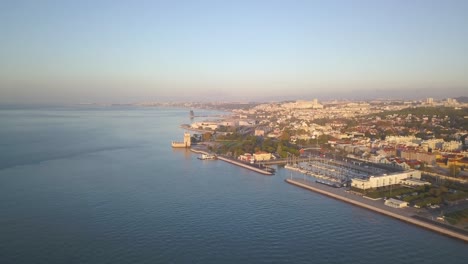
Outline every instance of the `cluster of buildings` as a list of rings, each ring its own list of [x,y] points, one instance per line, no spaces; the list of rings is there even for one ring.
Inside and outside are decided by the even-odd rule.
[[[455,106],[459,106],[461,105],[456,99],[452,98],[448,98],[444,100],[435,101],[434,98],[426,98],[425,104],[431,106],[449,106],[447,107]]]
[[[432,106],[448,106],[454,109],[468,109],[468,104],[459,103],[456,99],[435,100],[434,98],[428,98],[422,101],[397,101],[377,100],[365,102],[336,101],[320,102],[316,99],[309,101],[281,102],[257,104],[252,107],[233,109],[231,117],[222,120],[193,122],[190,127],[194,129],[209,131],[221,131],[224,127],[235,128],[230,130],[266,138],[283,139],[286,134],[289,138],[290,142],[303,145],[318,143],[318,139],[326,138],[328,145],[338,151],[355,158],[401,168],[402,170],[417,169],[424,167],[438,167],[447,169],[451,166],[456,166],[463,170],[468,167],[468,154],[464,149],[468,144],[468,126],[452,127],[455,121],[453,116],[421,115],[407,111],[403,115],[400,110]],[[239,159],[247,161],[271,159],[271,154],[260,158],[259,153],[241,155]],[[380,114],[386,111],[392,111],[385,115]],[[468,115],[461,118],[468,119]]]
[[[420,186],[430,184],[430,183],[421,180],[421,171],[415,170],[408,170],[402,172],[372,176],[365,178],[352,178],[351,186],[356,188],[365,190],[368,189],[374,189],[383,187],[397,184],[409,186]]]
[[[253,163],[251,164],[258,162],[271,160],[277,158],[271,153],[270,153],[262,151],[259,151],[252,154],[248,153],[246,153],[237,157],[238,160],[250,163]]]

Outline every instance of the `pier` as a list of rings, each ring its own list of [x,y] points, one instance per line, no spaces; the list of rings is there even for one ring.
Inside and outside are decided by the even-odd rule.
[[[218,156],[218,159],[244,168],[254,171],[261,174],[268,175],[273,175],[273,173],[269,171],[260,169],[260,168],[255,167],[238,161],[230,159],[220,156]]]
[[[459,230],[448,229],[451,227],[446,227],[441,223],[433,222],[427,219],[422,220],[420,216],[416,215],[412,208],[397,209],[385,206],[381,201],[375,201],[348,193],[342,189],[329,187],[315,183],[294,179],[286,179],[285,181],[290,184],[342,201],[376,212],[381,214],[386,215],[405,222],[410,223],[447,236],[461,240],[468,243],[468,235],[463,232],[465,230]]]
[[[220,156],[217,156],[217,159],[220,160],[245,168],[264,175],[269,175],[269,176],[273,175],[273,173],[269,171],[258,168],[251,165],[247,164],[234,160]],[[202,150],[191,148],[190,150],[195,153],[200,154],[202,154],[211,155],[207,152]]]

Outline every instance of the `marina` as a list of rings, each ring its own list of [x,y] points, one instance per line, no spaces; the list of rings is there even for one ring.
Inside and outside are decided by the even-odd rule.
[[[353,161],[330,159],[309,156],[308,159],[287,159],[287,164],[283,167],[288,170],[297,172],[303,175],[300,179],[293,179],[292,173],[285,181],[290,184],[316,192],[378,213],[440,233],[447,236],[468,242],[468,232],[460,230],[436,221],[432,221],[420,215],[416,208],[408,207],[407,203],[396,200],[393,202],[380,199],[371,199],[362,195],[351,191],[350,189],[353,179],[364,180],[375,177],[371,175],[385,175],[392,172],[382,169],[360,164]],[[190,148],[191,151],[201,155],[197,159],[204,160],[211,160],[218,159],[234,165],[242,167],[264,175],[273,175],[269,168],[262,164],[247,164],[227,157],[217,156],[200,149]],[[255,167],[255,165],[259,166],[263,165],[263,168]]]

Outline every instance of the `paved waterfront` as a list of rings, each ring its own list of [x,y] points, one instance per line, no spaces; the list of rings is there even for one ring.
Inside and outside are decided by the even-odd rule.
[[[418,220],[413,216],[418,216],[419,219],[423,217],[418,215],[426,211],[422,209],[417,209],[409,207],[405,208],[394,208],[384,205],[383,200],[374,200],[355,194],[349,192],[342,188],[336,188],[314,182],[309,180],[299,179],[285,179],[288,183],[326,195],[370,210],[393,217],[400,220],[407,222],[438,232],[442,234],[468,242],[468,236],[464,234],[466,232],[459,231],[454,228],[447,228],[441,223],[432,223],[429,219],[424,221]]]
[[[366,204],[372,206],[395,213],[410,217],[414,215],[420,214],[425,212],[425,209],[417,209],[412,207],[400,208],[394,208],[384,205],[384,200],[382,199],[375,200],[349,191],[345,188],[336,188],[328,186],[323,184],[317,183],[312,178],[308,177],[309,179],[304,180],[297,178],[293,178],[294,181],[299,182],[318,189],[331,193]]]

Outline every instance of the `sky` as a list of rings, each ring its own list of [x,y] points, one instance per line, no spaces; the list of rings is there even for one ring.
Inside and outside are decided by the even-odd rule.
[[[386,0],[296,1],[292,0],[248,1],[134,1],[0,0],[0,103],[84,103],[97,102],[116,103],[179,100],[247,100],[254,101],[288,99],[335,98],[361,99],[382,97],[397,98],[442,98],[468,95],[468,1]]]

